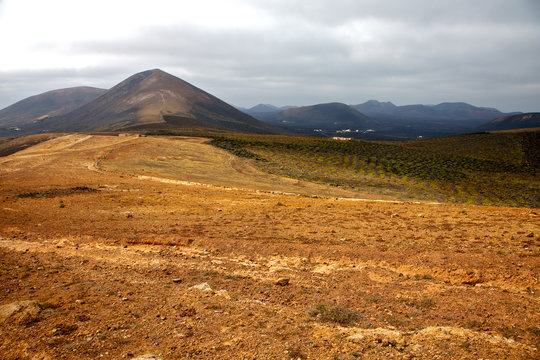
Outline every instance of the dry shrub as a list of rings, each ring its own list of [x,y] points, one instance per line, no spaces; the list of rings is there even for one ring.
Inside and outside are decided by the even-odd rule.
[[[323,304],[319,304],[313,308],[308,311],[309,315],[318,319],[323,322],[335,322],[343,325],[348,324],[354,323],[362,319],[361,314],[344,306],[336,305],[332,306]]]

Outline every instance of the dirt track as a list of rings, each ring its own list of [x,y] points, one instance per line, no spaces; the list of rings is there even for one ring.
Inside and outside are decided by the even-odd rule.
[[[371,196],[265,175],[246,162],[194,139],[143,138],[67,135],[0,159],[0,277],[0,354],[7,359],[110,358],[177,358],[250,359],[463,358],[537,359],[540,336],[538,291],[540,230],[539,210],[341,200],[337,197],[367,197]],[[313,309],[337,305],[341,315],[328,319]],[[288,284],[277,285],[279,279],[290,279]]]

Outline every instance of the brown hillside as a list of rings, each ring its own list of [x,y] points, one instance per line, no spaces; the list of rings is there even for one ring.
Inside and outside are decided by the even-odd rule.
[[[512,208],[342,199],[361,194],[268,175],[243,160],[206,144],[204,138],[122,137],[70,134],[47,141],[0,159],[0,359],[285,359],[537,359],[540,346],[538,260],[540,240],[538,210]]]
[[[59,131],[118,130],[118,129],[144,127],[148,129],[148,124],[157,124],[160,129],[165,123],[175,128],[190,127],[211,127],[241,131],[261,133],[274,133],[278,130],[241,112],[210,94],[178,78],[157,69],[142,72],[134,75],[115,86],[100,97],[71,113],[58,118],[51,122],[51,126],[54,130]]]
[[[67,113],[96,98],[107,90],[97,88],[87,87],[74,87],[50,91],[24,99],[12,105],[0,110],[0,128],[15,127],[22,127],[44,119],[44,118],[58,116]]]
[[[526,113],[522,114],[511,115],[500,117],[485,124],[479,127],[478,130],[486,131],[509,130],[516,129],[535,128],[540,127],[540,113]]]

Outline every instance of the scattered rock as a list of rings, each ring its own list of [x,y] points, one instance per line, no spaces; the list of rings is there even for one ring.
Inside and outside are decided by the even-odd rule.
[[[74,318],[74,320],[78,322],[82,322],[90,320],[90,317],[88,315],[84,314],[80,315],[76,315]]]
[[[193,289],[205,291],[212,291],[212,289],[210,285],[207,283],[205,282],[200,284],[192,286],[191,289]]]
[[[12,320],[18,323],[28,323],[36,321],[39,319],[39,315],[42,309],[37,302],[30,300],[24,300],[0,306],[0,321]]]
[[[348,339],[349,340],[356,343],[367,342],[375,342],[380,344],[384,346],[393,346],[402,347],[406,344],[405,340],[403,336],[399,331],[382,328],[375,329],[365,329],[358,332],[349,336]]]
[[[533,232],[532,232],[528,234],[527,237],[532,238],[535,236]]]
[[[179,278],[176,278],[172,280],[174,284],[175,283],[182,283],[183,280]]]
[[[275,284],[281,286],[285,286],[289,285],[290,281],[290,279],[288,278],[281,278],[277,280]]]
[[[422,214],[418,214],[418,217],[423,218],[425,217],[425,214],[421,213]]]
[[[219,296],[222,296],[227,299],[231,299],[231,297],[226,290],[220,290],[215,293],[215,294]]]
[[[182,317],[186,317],[195,316],[196,314],[196,310],[193,308],[186,308],[181,310],[178,315]]]
[[[75,324],[58,324],[54,330],[53,328],[53,335],[67,335],[77,330],[78,328],[79,327]]]

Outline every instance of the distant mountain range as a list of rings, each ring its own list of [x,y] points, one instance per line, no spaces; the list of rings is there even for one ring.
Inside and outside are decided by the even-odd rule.
[[[463,102],[453,103],[443,103],[436,105],[413,105],[397,106],[390,102],[382,102],[372,100],[356,105],[347,105],[334,103],[295,108],[290,106],[285,109],[267,104],[261,104],[249,109],[242,109],[247,113],[263,121],[284,127],[290,130],[307,134],[313,134],[322,130],[328,135],[349,134],[348,136],[367,139],[394,140],[442,136],[479,131],[485,131],[479,128],[488,122],[501,117],[515,114],[506,114],[494,108],[477,107]],[[296,111],[300,112],[295,118],[290,115]],[[358,121],[352,121],[353,110]]]
[[[113,131],[133,129],[167,129],[190,128],[210,128],[253,133],[279,133],[283,131],[246,114],[208,93],[180,79],[160,70],[156,69],[135,74],[107,91],[101,90],[94,98],[69,112],[58,103],[58,108],[63,111],[52,112],[42,104],[47,102],[52,93],[41,94],[43,101],[33,106],[34,111],[23,114],[15,104],[1,111],[9,116],[7,121],[0,121],[0,136],[10,136],[43,132]],[[64,92],[66,90],[59,90],[51,93]],[[44,118],[41,114],[47,114]]]
[[[435,137],[463,133],[529,127],[540,127],[538,113],[524,114],[505,114],[493,108],[478,107],[465,103],[443,103],[436,105],[413,105],[397,106],[390,102],[369,101],[356,105],[347,105],[338,102],[299,107],[295,106],[278,107],[268,104],[260,104],[249,109],[235,108],[212,95],[176,77],[158,69],[154,69],[135,74],[108,90],[88,87],[78,87],[51,91],[22,100],[0,111],[0,137],[52,132],[114,131],[137,130],[163,130],[192,128],[254,133],[276,134],[287,133],[328,136],[344,136],[367,139],[390,140],[403,140],[424,137]]]
[[[451,103],[443,103],[436,105],[413,105],[397,106],[390,102],[379,102],[375,100],[371,100],[361,104],[351,106],[364,114],[374,118],[378,118],[400,120],[419,120],[423,119],[432,121],[435,120],[460,120],[470,122],[478,122],[478,125],[485,122],[499,117],[505,114],[496,109],[491,108],[477,107],[463,102]]]
[[[298,131],[307,131],[315,129],[330,130],[338,130],[351,128],[364,130],[372,128],[379,128],[380,124],[376,121],[347,105],[340,103],[327,103],[301,107],[291,107],[273,114],[263,119],[267,122],[274,125],[279,126]]]

